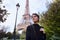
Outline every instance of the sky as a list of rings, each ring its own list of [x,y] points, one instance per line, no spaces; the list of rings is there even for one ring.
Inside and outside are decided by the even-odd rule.
[[[19,24],[21,22],[22,16],[25,12],[25,10],[26,0],[3,0],[3,4],[1,5],[5,5],[6,10],[7,8],[8,13],[10,13],[10,14],[7,18],[6,22],[0,24],[1,25],[5,25],[3,26],[8,27],[8,31],[13,32],[14,27],[15,23],[16,11],[16,4],[19,3],[20,5],[20,7],[18,11],[17,24]],[[46,5],[50,3],[52,2],[52,0],[29,0],[29,8],[30,14],[35,13],[41,12],[39,13],[41,13],[47,10],[47,9]],[[49,3],[48,3],[48,2],[49,2]]]

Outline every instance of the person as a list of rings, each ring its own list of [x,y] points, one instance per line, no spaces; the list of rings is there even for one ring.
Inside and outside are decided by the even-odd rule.
[[[46,34],[43,27],[39,25],[39,15],[35,13],[34,14],[33,12],[32,17],[34,24],[28,26],[26,30],[26,40],[46,40]]]

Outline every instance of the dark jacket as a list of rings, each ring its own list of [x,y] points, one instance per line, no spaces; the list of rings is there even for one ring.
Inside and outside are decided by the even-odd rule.
[[[26,40],[46,40],[46,34],[43,33],[43,31],[40,31],[41,26],[38,25],[38,24],[35,24],[28,26],[26,32]]]

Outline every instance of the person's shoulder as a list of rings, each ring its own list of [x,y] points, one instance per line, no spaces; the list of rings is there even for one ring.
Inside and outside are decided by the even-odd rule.
[[[44,27],[40,25],[41,28],[45,28]]]
[[[39,25],[40,28],[45,28],[43,26]]]
[[[31,25],[28,25],[29,28]]]
[[[29,25],[28,26],[27,28],[31,28],[33,24]]]
[[[32,25],[28,25],[27,28],[27,30],[31,30],[32,29]]]

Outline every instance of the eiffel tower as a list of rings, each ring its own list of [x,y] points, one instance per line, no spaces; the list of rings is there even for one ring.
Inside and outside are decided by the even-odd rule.
[[[22,30],[26,31],[27,26],[31,24],[30,19],[31,19],[29,9],[29,0],[26,0],[25,12],[23,16],[23,23],[17,25],[17,32],[18,30]]]

